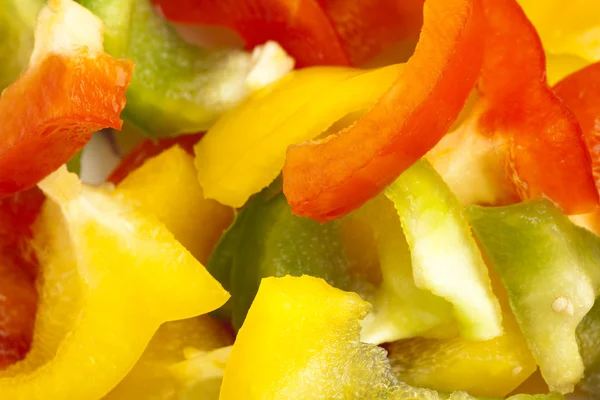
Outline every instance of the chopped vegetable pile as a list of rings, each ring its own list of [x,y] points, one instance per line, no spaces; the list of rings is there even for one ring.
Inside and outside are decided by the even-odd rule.
[[[358,399],[429,400],[508,399],[521,400],[600,399],[600,245],[600,3],[584,0],[363,0],[0,0],[0,331],[0,400],[149,400]]]

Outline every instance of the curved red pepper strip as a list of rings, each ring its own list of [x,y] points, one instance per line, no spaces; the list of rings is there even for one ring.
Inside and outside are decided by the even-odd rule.
[[[285,194],[295,214],[323,221],[331,220],[349,213],[377,194],[436,144],[444,135],[462,108],[478,77],[483,55],[483,11],[478,0],[427,0],[424,7],[424,22],[419,42],[403,73],[372,109],[352,126],[322,141],[293,146],[288,149],[286,163],[283,170]]]
[[[315,0],[166,0],[154,0],[166,17],[172,21],[195,24],[202,24],[226,26],[240,34],[250,48],[263,43],[270,39],[278,41],[284,49],[294,57],[298,67],[321,65],[349,65],[350,61],[340,42],[339,38],[329,19]]]
[[[480,120],[480,130],[486,134],[495,135],[498,141],[507,148],[509,159],[509,173],[521,198],[530,198],[545,195],[557,203],[569,214],[583,213],[591,210],[599,203],[591,173],[589,157],[583,143],[581,130],[574,116],[546,84],[545,56],[541,41],[535,29],[515,0],[482,0],[487,21],[485,34],[486,40],[484,60],[479,85],[484,112]]]
[[[0,200],[0,370],[22,359],[29,350],[32,340],[37,304],[36,278],[37,272],[37,261],[28,244],[32,234],[31,227],[39,211],[44,200],[44,196],[39,189],[35,188]]]
[[[121,161],[109,176],[107,180],[115,185],[122,181],[130,173],[142,165],[149,158],[156,156],[165,150],[175,145],[179,145],[187,152],[191,155],[194,155],[193,147],[202,137],[205,133],[191,134],[157,140],[156,141],[148,139],[144,141],[131,150]]]
[[[600,62],[582,69],[565,78],[555,85],[553,89],[556,94],[562,99],[575,115],[581,127],[586,144],[591,156],[592,167],[593,173],[598,191],[600,192]]]
[[[125,104],[125,91],[131,77],[133,65],[130,61],[116,60],[105,54],[90,57],[86,49],[74,55],[50,54],[38,65],[29,69],[14,83],[5,89],[0,99],[0,191],[0,198],[32,187],[47,175],[66,162],[89,141],[93,132],[106,127],[120,129],[122,122],[119,115]]]
[[[423,0],[404,0],[400,1],[378,0],[319,0],[320,3],[328,17],[332,20],[333,24],[341,39],[344,48],[355,65],[360,65],[387,48],[403,40],[416,43],[422,23]]]

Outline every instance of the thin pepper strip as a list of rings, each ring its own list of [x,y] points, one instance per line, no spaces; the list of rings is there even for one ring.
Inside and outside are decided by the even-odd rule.
[[[316,0],[301,0],[297,1],[281,0],[246,0],[242,1],[224,0],[153,0],[169,20],[185,23],[217,25],[225,26],[234,30],[240,34],[250,48],[264,43],[269,40],[275,40],[296,59],[298,67],[321,65],[334,65],[345,66],[350,65],[350,61],[332,24]]]
[[[483,134],[494,135],[498,146],[508,149],[508,172],[520,197],[526,199],[543,195],[558,203],[569,215],[591,211],[599,202],[591,174],[589,156],[583,143],[581,130],[574,116],[547,85],[545,70],[545,56],[539,36],[515,0],[483,0],[486,22],[485,35],[486,39],[484,60],[478,87],[481,93],[480,101],[484,111],[480,118],[479,127]]]
[[[49,6],[42,11],[36,30],[36,41],[29,69],[14,83],[4,90],[0,99],[0,197],[30,188],[51,172],[67,161],[88,142],[93,132],[105,127],[120,129],[122,122],[118,116],[125,105],[125,91],[131,77],[133,66],[130,61],[117,60],[103,53],[101,37],[98,33],[102,23],[83,8],[73,3],[69,3],[73,13],[72,20],[66,19],[67,7],[65,1],[49,1]]]
[[[561,98],[575,115],[581,127],[584,139],[591,156],[592,169],[597,188],[600,192],[600,82],[600,62],[591,65],[563,79],[553,87],[553,91]]]
[[[324,140],[290,147],[284,168],[284,192],[295,214],[323,221],[335,219],[359,207],[382,190],[400,174],[432,148],[444,135],[462,108],[477,79],[483,56],[483,11],[478,0],[430,0],[424,5],[424,22],[419,43],[404,71],[370,111],[352,126]]]

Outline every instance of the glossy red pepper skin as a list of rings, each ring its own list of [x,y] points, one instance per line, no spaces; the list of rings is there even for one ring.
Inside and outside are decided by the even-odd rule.
[[[37,261],[29,243],[32,233],[31,228],[40,210],[45,197],[39,189],[35,188],[0,200],[0,370],[23,358],[29,350],[32,339],[38,298],[36,289]]]
[[[379,0],[318,0],[327,15],[332,22],[341,39],[343,47],[348,53],[353,64],[360,65],[368,61],[382,51],[403,41],[407,42],[402,48],[411,49],[418,40],[419,33],[423,22],[423,8],[424,0],[403,0],[399,1]],[[393,53],[398,54],[400,49],[395,48]]]
[[[424,7],[424,22],[419,42],[405,69],[392,86],[367,113],[352,126],[324,140],[289,147],[283,172],[284,180],[284,192],[295,214],[323,221],[331,220],[342,216],[359,207],[382,190],[435,145],[444,135],[462,108],[478,77],[483,55],[483,11],[479,0],[428,0]]]
[[[119,61],[103,53],[91,58],[86,49],[82,49],[72,55],[49,54],[37,66],[31,67],[14,83],[4,90],[0,99],[0,175],[0,198],[30,188],[67,161],[89,141],[93,132],[109,126],[120,130],[121,122],[119,115],[125,104],[125,91],[131,77],[133,65],[130,61]]]
[[[486,22],[485,35],[486,39],[485,54],[479,84],[483,113],[480,119],[480,131],[495,137],[499,147],[508,152],[508,173],[522,199],[546,196],[561,206],[568,214],[576,214],[590,211],[599,203],[591,173],[589,155],[583,142],[581,129],[574,115],[548,86],[546,79],[545,56],[541,41],[535,29],[515,0],[483,0]]]
[[[298,67],[321,65],[349,65],[350,61],[332,24],[316,0],[159,0],[153,1],[169,20],[183,23],[216,25],[225,26],[237,32],[245,40],[247,47],[253,47],[269,40],[275,40],[289,53],[295,58]]]
[[[554,92],[560,97],[575,115],[581,127],[584,139],[591,156],[592,169],[597,189],[600,193],[600,62],[590,65],[568,76],[556,84],[553,88]]]
[[[149,158],[156,156],[165,150],[175,145],[179,145],[192,156],[194,153],[193,147],[202,137],[204,133],[192,134],[156,140],[148,139],[139,144],[128,153],[121,161],[107,179],[110,183],[117,184],[121,181],[131,172],[139,167]]]

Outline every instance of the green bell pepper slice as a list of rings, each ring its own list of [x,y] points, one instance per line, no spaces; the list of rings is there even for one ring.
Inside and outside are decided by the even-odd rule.
[[[474,229],[507,291],[511,308],[546,381],[551,390],[565,393],[573,391],[575,385],[583,378],[584,364],[578,347],[576,329],[586,314],[590,311],[599,292],[600,276],[600,238],[588,231],[575,225],[555,206],[547,200],[541,199],[504,207],[486,207],[472,206],[468,209],[467,214]]]
[[[255,196],[245,205],[231,227],[218,244],[209,261],[207,269],[231,293],[231,314],[232,324],[235,329],[240,328],[254,299],[262,278],[272,276],[280,277],[287,275],[300,276],[304,274],[323,278],[334,286],[348,289],[350,284],[349,259],[342,248],[340,222],[322,225],[315,221],[293,215],[281,190],[281,180],[278,180]],[[227,308],[218,314],[223,315],[227,313]]]
[[[237,49],[210,50],[189,44],[179,37],[172,27],[155,12],[149,0],[80,0],[82,4],[103,20],[105,24],[105,51],[115,57],[131,59],[137,64],[127,94],[127,105],[122,115],[125,120],[147,134],[156,137],[207,130],[220,115],[238,103],[253,91],[277,79],[293,68],[293,62],[277,44],[270,42],[251,53]]]
[[[0,0],[0,92],[19,77],[22,72],[27,68],[30,56],[33,49],[34,33],[34,28],[36,21],[36,16],[46,2],[43,0]]]

